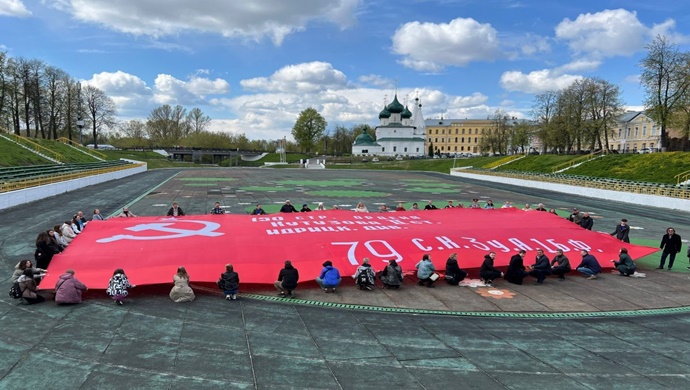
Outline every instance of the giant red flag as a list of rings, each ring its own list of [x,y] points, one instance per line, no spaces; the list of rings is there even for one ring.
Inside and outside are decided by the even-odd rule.
[[[376,270],[382,269],[388,260],[394,259],[407,271],[411,271],[424,253],[430,253],[437,269],[443,269],[448,255],[456,252],[462,268],[470,270],[479,268],[485,254],[494,250],[497,254],[495,266],[506,266],[511,255],[521,249],[527,250],[526,264],[530,264],[537,248],[542,248],[551,258],[557,249],[562,249],[575,267],[581,259],[580,250],[586,249],[597,258],[603,267],[611,267],[610,259],[617,259],[619,248],[626,247],[633,259],[648,255],[659,249],[623,243],[607,234],[588,231],[558,216],[544,212],[509,209],[456,209],[378,213],[360,213],[348,211],[332,211],[255,216],[245,215],[202,215],[173,218],[161,217],[116,218],[105,221],[92,221],[67,249],[52,260],[44,286],[52,286],[64,269],[73,268],[78,278],[90,288],[104,289],[115,268],[123,268],[133,284],[151,284],[170,283],[178,266],[185,266],[193,282],[216,282],[226,263],[232,263],[243,283],[269,284],[274,281],[285,260],[290,260],[299,269],[302,280],[312,280],[318,276],[325,260],[331,260],[344,276],[351,275],[364,257],[368,257]]]

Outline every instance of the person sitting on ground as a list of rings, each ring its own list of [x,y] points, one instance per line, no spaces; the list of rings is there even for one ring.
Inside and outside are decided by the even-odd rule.
[[[88,223],[88,221],[84,215],[85,214],[81,211],[78,211],[77,216],[77,218],[81,221],[83,226],[86,226]]]
[[[552,209],[549,209],[548,213],[553,214],[557,216],[558,216],[558,214],[554,208],[550,208]]]
[[[447,260],[445,268],[445,281],[449,284],[454,285],[458,285],[467,276],[467,272],[461,269],[459,266],[457,258],[457,253],[452,253]]]
[[[397,264],[396,260],[389,260],[388,265],[381,271],[380,280],[382,281],[384,288],[393,288],[398,289],[402,285],[403,279],[403,275],[402,268]]]
[[[428,200],[427,204],[424,208],[424,210],[434,210],[438,208],[434,205],[433,204],[431,200]]]
[[[54,255],[60,253],[62,249],[54,245],[52,240],[47,232],[41,232],[37,237],[35,244],[36,248],[34,253],[34,257],[38,268],[42,268],[47,269]]]
[[[65,240],[68,244],[75,238],[76,238],[76,235],[71,225],[71,221],[65,221],[60,228],[61,235],[62,235]]]
[[[341,281],[341,277],[338,269],[333,266],[331,261],[326,261],[322,264],[323,268],[319,276],[315,280],[320,287],[327,293],[329,292],[334,293]]]
[[[569,215],[568,220],[578,225],[579,225],[582,218],[582,213],[577,209],[579,208],[573,208],[573,210],[571,214]]]
[[[505,280],[510,283],[521,285],[523,284],[523,280],[528,274],[524,265],[524,257],[526,254],[526,250],[520,250],[518,253],[512,256],[509,262],[509,265],[505,274]]]
[[[383,205],[381,205],[379,209],[379,212],[388,212],[390,211],[385,204]]]
[[[547,212],[548,210],[545,208],[543,203],[539,203],[537,208],[534,210],[539,211]]]
[[[597,259],[586,250],[581,251],[582,260],[580,264],[576,268],[577,271],[585,275],[589,280],[596,279],[597,275],[601,273],[602,269]]]
[[[542,285],[546,277],[551,274],[551,268],[549,260],[541,248],[537,248],[537,253],[534,264],[530,266],[530,271],[527,273],[531,276],[535,277],[537,280],[536,285]]]
[[[486,203],[484,207],[482,208],[487,209],[494,209],[495,207],[492,200],[490,198]]]
[[[21,260],[15,267],[13,274],[11,278],[12,283],[16,282],[21,275],[23,275],[25,270],[27,269],[31,270],[33,276],[37,281],[40,281],[47,271],[45,269],[33,267],[31,260]]]
[[[300,208],[300,212],[312,212],[312,211],[308,206],[308,204],[303,204],[301,210]]]
[[[81,228],[79,225],[79,221],[76,215],[75,215],[72,220],[71,219],[70,225],[74,233],[77,235],[81,233],[83,226]]]
[[[54,237],[56,241],[61,247],[66,248],[69,243],[67,241],[62,235],[61,232],[61,225],[55,225],[53,228],[53,237]]]
[[[93,213],[92,220],[105,220],[105,219],[102,215],[99,209],[95,209]]]
[[[563,250],[557,249],[554,257],[551,262],[551,270],[552,274],[558,276],[558,280],[561,281],[565,280],[564,274],[571,272],[571,268],[568,257],[564,255]]]
[[[479,200],[478,198],[474,198],[473,197],[472,202],[469,207],[470,208],[474,209],[478,209],[482,208],[480,204],[479,205]]]
[[[262,209],[262,205],[261,204],[257,204],[255,209],[252,211],[251,215],[264,215],[267,213]]]
[[[214,207],[214,208],[210,210],[210,214],[217,215],[225,214],[225,210],[222,208],[221,207],[219,202],[215,202]]]
[[[484,282],[489,287],[493,286],[493,280],[504,277],[504,273],[494,267],[494,260],[497,254],[493,251],[486,255],[485,254],[484,260],[480,268],[480,277]]]
[[[610,233],[610,235],[614,236],[619,240],[624,242],[629,243],[629,236],[630,226],[627,224],[628,220],[626,219],[621,219],[621,223],[617,225],[614,231],[615,232]]]
[[[136,287],[136,285],[131,284],[128,279],[123,269],[117,268],[113,273],[113,275],[110,279],[106,290],[106,294],[112,298],[117,305],[123,305],[123,301],[128,295],[128,289]]]
[[[124,207],[122,211],[117,217],[123,218],[136,217],[138,216],[136,215],[130,211],[129,211],[128,207]]]
[[[636,266],[634,262],[630,256],[629,256],[627,248],[621,248],[619,251],[619,261],[611,260],[615,267],[619,272],[621,276],[629,276],[634,274],[636,270]]]
[[[38,287],[32,270],[27,268],[23,273],[17,280],[19,284],[19,289],[22,294],[20,303],[29,305],[39,303],[46,301],[44,297],[37,293]]]
[[[79,211],[73,218],[73,223],[76,223],[77,227],[80,232],[83,231],[86,225],[86,220],[83,216],[83,212]]]
[[[368,212],[368,210],[364,204],[363,202],[359,202],[354,210],[356,212]]]
[[[236,300],[240,281],[238,273],[234,271],[234,268],[232,264],[225,264],[225,272],[221,274],[218,284],[219,288],[224,292],[226,300]]]
[[[512,202],[510,201],[505,201],[501,208],[513,208]]]
[[[172,207],[168,210],[167,215],[168,216],[174,217],[183,216],[185,215],[184,211],[180,208],[178,202],[173,202]]]
[[[410,210],[420,210],[418,205],[419,204],[415,202],[415,204],[414,202]]]
[[[594,221],[592,217],[591,219],[589,212],[584,212],[582,217],[580,221],[580,226],[585,229],[588,230],[592,230],[593,225]]]
[[[449,200],[447,205],[444,207],[445,209],[450,208],[455,208],[455,206],[453,202],[453,200]]]
[[[531,211],[533,210],[530,205],[530,204],[527,203],[522,209],[524,211]]]
[[[406,211],[402,202],[399,202],[397,206],[395,211]]]
[[[284,268],[279,272],[278,279],[274,284],[274,286],[278,291],[278,295],[282,297],[286,297],[286,293],[291,298],[295,298],[293,291],[297,288],[299,279],[299,273],[297,269],[292,264],[290,260],[286,260],[284,264]]]
[[[317,206],[316,211],[325,211],[325,210],[324,206],[322,202],[319,202]]]
[[[47,232],[52,244],[62,252],[66,247],[66,245],[63,245],[63,242],[59,235],[55,235],[55,230],[51,228]]]
[[[169,294],[170,299],[174,302],[179,303],[186,302],[190,302],[195,299],[195,295],[192,289],[189,284],[189,276],[185,268],[181,266],[180,268],[179,266],[176,273],[173,277],[173,281],[174,285]]]
[[[417,263],[415,267],[417,268],[418,286],[426,285],[426,287],[431,288],[436,287],[432,285],[436,280],[433,276],[436,270],[434,265],[431,261],[431,257],[430,254],[424,254],[422,260]]]
[[[295,213],[299,211],[291,204],[290,200],[286,200],[284,205],[282,206],[281,207],[280,212],[283,213]]]
[[[60,276],[55,286],[55,302],[59,304],[77,304],[82,303],[82,293],[88,289],[84,284],[74,277],[75,271],[72,269],[67,269],[64,274]]]
[[[369,258],[364,258],[362,264],[357,268],[356,272],[353,277],[357,286],[361,289],[371,290],[374,285],[375,281],[375,270],[371,267]]]

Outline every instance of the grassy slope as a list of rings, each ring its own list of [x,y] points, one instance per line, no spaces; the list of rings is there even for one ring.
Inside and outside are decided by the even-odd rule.
[[[550,173],[553,171],[553,167],[558,166],[578,157],[577,155],[550,155],[529,155],[509,163],[496,168],[496,170],[508,170],[525,171],[545,173]]]
[[[481,168],[492,162],[502,158],[503,157],[476,157],[472,158],[465,158],[453,160],[454,159],[428,159],[414,160],[392,161],[383,161],[376,163],[370,162],[366,163],[362,163],[360,159],[350,164],[328,164],[326,168],[333,169],[365,169],[388,170],[410,170],[429,171],[447,173],[454,167],[461,167],[472,166],[477,168]]]
[[[33,141],[44,147],[60,154],[65,158],[64,162],[69,163],[76,163],[97,162],[98,160],[91,156],[79,151],[74,148],[60,142],[50,140],[36,139],[30,139]]]
[[[10,167],[11,166],[22,166],[35,165],[52,164],[52,162],[26,150],[20,146],[13,143],[2,138],[0,138],[0,166]]]
[[[675,175],[690,170],[690,153],[680,152],[666,152],[666,153],[610,155],[602,157],[563,172],[568,174],[601,177],[608,177],[628,180],[672,184],[676,183]]]

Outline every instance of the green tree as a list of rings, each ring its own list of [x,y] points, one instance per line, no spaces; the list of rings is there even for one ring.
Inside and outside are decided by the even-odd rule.
[[[292,135],[301,150],[310,154],[317,141],[321,139],[328,123],[325,120],[315,109],[310,107],[301,112],[292,130]]]
[[[433,157],[434,155],[434,151],[433,142],[430,142],[428,148],[428,155],[429,157]]]

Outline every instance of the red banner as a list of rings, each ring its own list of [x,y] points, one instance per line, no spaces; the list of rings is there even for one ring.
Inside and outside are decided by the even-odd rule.
[[[443,209],[439,210],[378,213],[359,213],[348,211],[332,211],[255,216],[243,215],[206,215],[165,218],[154,217],[116,218],[105,221],[92,221],[64,252],[52,260],[44,286],[51,286],[66,268],[74,268],[77,277],[90,288],[104,289],[115,268],[123,268],[134,285],[170,283],[178,266],[184,266],[194,282],[215,282],[228,262],[233,264],[243,283],[272,284],[286,259],[299,269],[302,282],[318,276],[324,260],[331,260],[344,276],[351,275],[364,257],[368,257],[377,271],[383,268],[388,260],[395,259],[405,271],[412,271],[424,253],[430,253],[437,269],[443,270],[447,256],[456,252],[462,268],[470,270],[479,268],[485,254],[494,250],[497,254],[495,266],[506,266],[510,257],[520,249],[527,250],[526,264],[531,264],[537,248],[542,248],[550,259],[557,249],[562,249],[575,267],[581,259],[580,250],[587,249],[597,258],[603,267],[611,267],[610,259],[617,259],[619,248],[626,247],[633,259],[651,254],[659,249],[622,243],[609,235],[586,230],[560,217],[544,212],[509,209]]]

